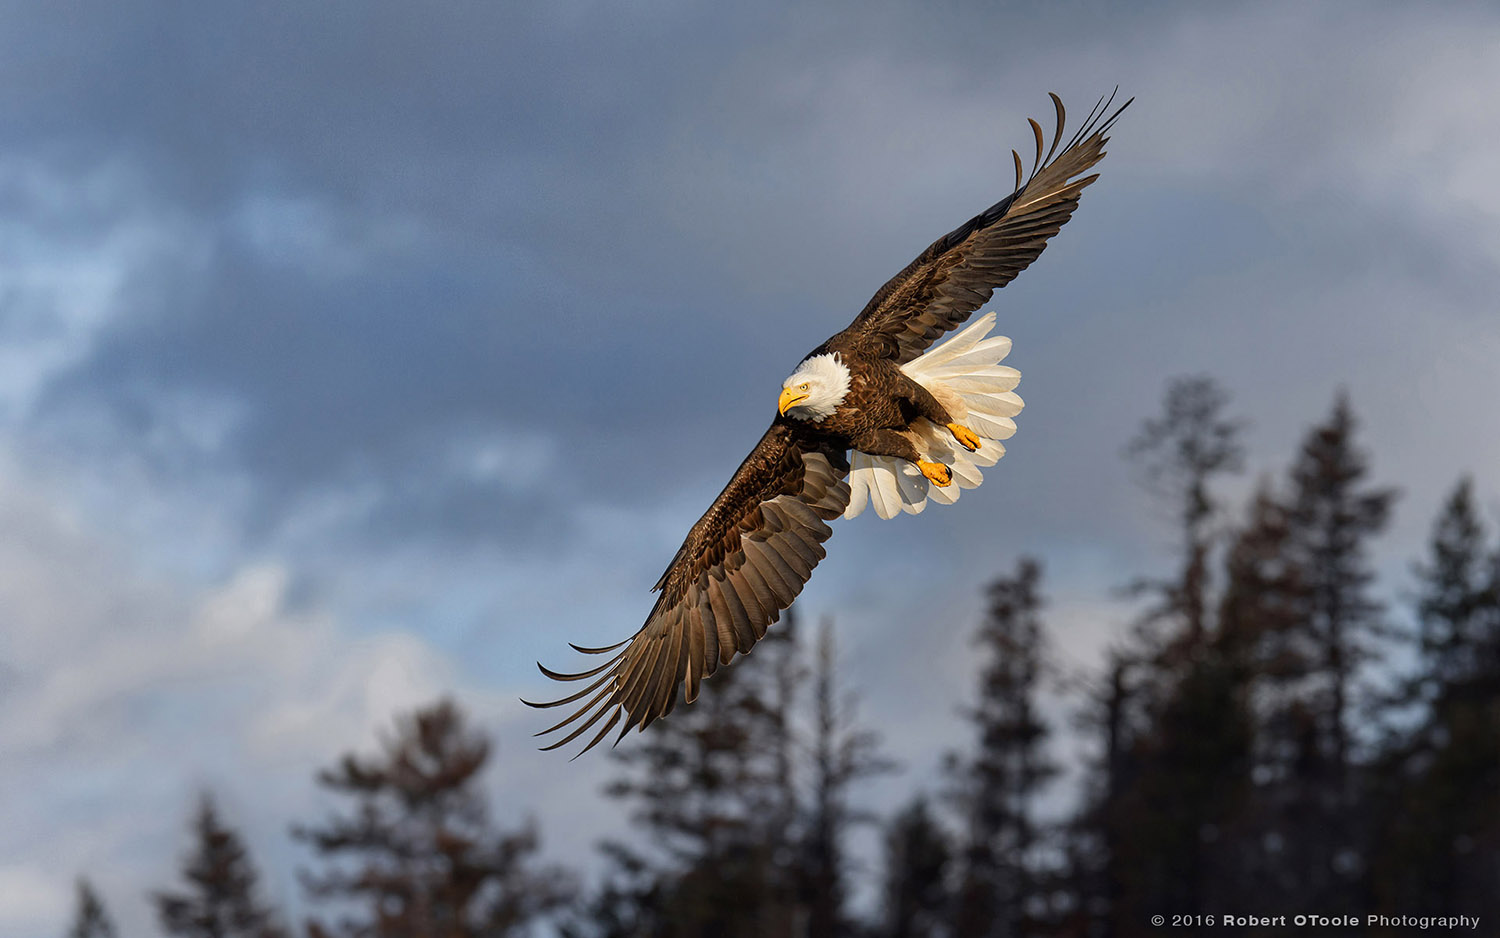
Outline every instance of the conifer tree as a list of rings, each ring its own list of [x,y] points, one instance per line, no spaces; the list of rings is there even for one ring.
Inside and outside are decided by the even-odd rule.
[[[852,700],[841,699],[837,691],[834,634],[832,621],[825,621],[820,629],[813,676],[814,714],[811,765],[812,793],[802,840],[800,876],[807,913],[807,935],[834,938],[851,934],[855,930],[845,908],[850,864],[844,852],[844,838],[853,824],[863,818],[852,810],[849,801],[851,786],[864,779],[891,769],[892,765],[878,754],[878,736],[855,723]]]
[[[1253,732],[1247,676],[1223,650],[1216,639],[1185,671],[1154,714],[1150,731],[1135,744],[1136,775],[1117,807],[1116,817],[1124,823],[1116,841],[1121,861],[1116,870],[1131,887],[1134,911],[1124,918],[1134,920],[1151,907],[1182,909],[1188,914],[1207,914],[1243,897],[1223,883],[1235,875],[1236,850],[1231,836],[1243,825],[1251,784]]]
[[[632,806],[632,821],[654,848],[648,853],[617,842],[604,847],[611,861],[608,884],[582,921],[573,923],[572,932],[602,937],[647,934],[676,938],[754,938],[770,934],[796,936],[807,919],[799,898],[798,865],[800,834],[794,788],[793,729],[788,704],[806,674],[798,659],[795,616],[790,614],[760,641],[752,654],[715,674],[693,707],[677,709],[627,746],[610,752],[624,771],[605,791]]]
[[[1454,489],[1433,529],[1426,561],[1417,565],[1420,665],[1403,704],[1415,700],[1426,706],[1424,718],[1405,739],[1398,737],[1376,765],[1375,779],[1379,800],[1373,813],[1379,823],[1372,874],[1375,906],[1391,913],[1407,908],[1463,908],[1485,920],[1500,917],[1500,898],[1494,887],[1500,876],[1500,724],[1500,555],[1491,551],[1475,507],[1471,480],[1465,479]]]
[[[1415,567],[1420,592],[1418,598],[1419,650],[1423,660],[1421,698],[1429,700],[1438,694],[1464,685],[1495,669],[1494,655],[1500,635],[1496,622],[1496,558],[1487,548],[1484,528],[1475,508],[1472,479],[1465,477],[1456,485],[1434,527],[1429,544],[1429,559]]]
[[[177,938],[282,938],[285,934],[274,913],[258,896],[258,875],[239,834],[222,822],[212,798],[205,793],[200,800],[192,822],[194,844],[184,861],[181,872],[184,882],[182,890],[156,892],[152,896],[163,931]]]
[[[1146,488],[1166,507],[1177,528],[1179,559],[1176,575],[1165,579],[1144,578],[1136,583],[1137,591],[1153,593],[1157,599],[1146,615],[1147,623],[1166,621],[1177,626],[1177,633],[1157,639],[1168,647],[1183,646],[1193,650],[1201,646],[1211,626],[1209,617],[1212,610],[1210,560],[1216,538],[1214,524],[1222,506],[1214,487],[1221,475],[1239,472],[1245,455],[1240,437],[1245,423],[1224,415],[1230,396],[1209,376],[1177,378],[1168,385],[1161,416],[1146,420],[1125,455],[1141,469]]]
[[[1175,528],[1173,573],[1137,579],[1129,592],[1149,600],[1132,639],[1113,653],[1106,689],[1096,694],[1092,724],[1103,735],[1092,804],[1074,827],[1075,856],[1093,868],[1074,871],[1077,917],[1098,902],[1103,909],[1101,928],[1106,934],[1129,934],[1151,909],[1177,908],[1189,913],[1208,910],[1208,867],[1234,802],[1230,794],[1248,786],[1248,693],[1229,682],[1235,671],[1225,662],[1212,562],[1221,537],[1219,484],[1243,465],[1242,421],[1226,416],[1229,397],[1210,377],[1181,378],[1169,383],[1160,416],[1147,420],[1125,452]]]
[[[1251,675],[1263,677],[1271,690],[1304,679],[1316,663],[1316,651],[1303,627],[1309,602],[1305,571],[1292,561],[1290,541],[1291,533],[1288,510],[1264,478],[1251,498],[1245,523],[1235,534],[1225,559],[1225,587],[1219,610],[1219,643],[1223,653]]]
[[[1291,560],[1300,570],[1307,592],[1305,629],[1318,656],[1315,682],[1321,685],[1312,703],[1321,757],[1334,773],[1334,787],[1342,790],[1351,760],[1350,715],[1361,667],[1375,656],[1383,628],[1381,604],[1369,594],[1374,574],[1368,569],[1367,542],[1385,528],[1396,494],[1394,489],[1364,487],[1368,459],[1353,441],[1356,424],[1347,396],[1340,393],[1328,421],[1310,431],[1290,472],[1291,492],[1287,505]]]
[[[955,914],[956,934],[978,938],[1003,938],[1034,933],[1038,924],[1028,916],[1037,901],[1035,858],[1031,855],[1039,837],[1032,813],[1035,800],[1057,769],[1044,753],[1048,729],[1037,714],[1035,700],[1044,669],[1044,636],[1039,616],[1041,567],[1033,558],[1021,558],[1013,575],[998,578],[989,587],[989,614],[975,637],[984,655],[977,706],[969,714],[978,738],[972,757],[950,756],[949,765],[958,780],[957,803],[962,806],[965,835],[960,854],[960,878]]]
[[[1296,815],[1302,809],[1295,778],[1297,765],[1303,764],[1300,725],[1305,724],[1297,694],[1321,659],[1307,632],[1308,589],[1303,569],[1292,560],[1289,510],[1264,478],[1251,498],[1244,524],[1235,534],[1225,557],[1225,587],[1219,610],[1213,656],[1224,681],[1238,696],[1237,726],[1249,751],[1235,753],[1238,771],[1224,796],[1240,800],[1236,816],[1225,820],[1209,853],[1218,885],[1208,887],[1210,900],[1234,900],[1234,890],[1289,901],[1299,893],[1306,878]]]
[[[1294,698],[1276,717],[1273,737],[1288,760],[1276,795],[1282,820],[1283,868],[1296,872],[1287,901],[1320,905],[1333,911],[1356,910],[1361,899],[1354,891],[1364,876],[1368,831],[1361,829],[1355,784],[1352,720],[1366,665],[1375,659],[1388,632],[1381,603],[1372,596],[1373,572],[1368,568],[1368,542],[1385,528],[1396,491],[1367,486],[1368,459],[1355,443],[1356,423],[1346,395],[1340,393],[1328,421],[1310,430],[1289,473],[1290,490],[1286,499],[1287,557],[1302,582],[1305,607],[1297,625],[1310,665],[1306,679],[1288,686]]]
[[[946,938],[950,935],[951,901],[948,879],[952,850],[946,833],[932,815],[925,797],[918,795],[889,822],[885,837],[885,868],[882,889],[882,919],[878,934],[885,938]]]
[[[76,896],[74,917],[73,922],[67,934],[69,938],[116,938],[117,932],[100,898],[90,882],[81,876],[76,882]]]
[[[696,703],[655,724],[630,747],[611,751],[624,772],[606,791],[633,806],[632,820],[655,848],[649,852],[618,843],[605,845],[611,863],[604,888],[569,933],[607,938],[646,934],[683,938],[783,935],[793,938],[850,934],[855,928],[844,907],[849,863],[843,852],[844,833],[860,818],[849,806],[849,791],[858,781],[884,768],[874,737],[855,723],[850,702],[840,699],[835,682],[831,631],[825,627],[813,669],[804,664],[795,614],[790,611],[756,646],[753,654],[716,674]]]
[[[534,827],[498,832],[490,820],[480,777],[492,750],[486,738],[468,726],[463,713],[453,701],[443,700],[398,718],[396,733],[383,741],[382,752],[371,759],[346,753],[334,768],[319,773],[318,783],[333,794],[352,802],[350,811],[329,816],[321,825],[294,828],[294,835],[310,844],[322,861],[321,869],[303,875],[309,897],[351,911],[334,925],[314,920],[309,931],[316,936],[335,933],[356,938],[488,938],[524,934],[531,923],[560,904],[568,888],[567,876],[557,871],[533,869],[531,862],[539,841]]]
[[[1117,930],[1116,923],[1132,914],[1128,842],[1137,819],[1129,814],[1125,801],[1139,773],[1135,742],[1145,728],[1138,722],[1141,696],[1133,676],[1137,661],[1118,647],[1109,650],[1103,680],[1088,689],[1085,705],[1076,718],[1079,728],[1097,738],[1096,754],[1088,767],[1081,804],[1065,830],[1066,890],[1069,906],[1061,932],[1068,934],[1087,934],[1109,938],[1130,932]]]

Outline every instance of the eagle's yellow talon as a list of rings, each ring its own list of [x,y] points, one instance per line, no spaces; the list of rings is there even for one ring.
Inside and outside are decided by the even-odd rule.
[[[971,452],[977,450],[982,444],[981,439],[969,429],[957,423],[948,423],[947,427],[958,442]]]
[[[916,464],[924,476],[939,487],[945,487],[951,484],[951,472],[946,466],[937,463],[920,460]]]

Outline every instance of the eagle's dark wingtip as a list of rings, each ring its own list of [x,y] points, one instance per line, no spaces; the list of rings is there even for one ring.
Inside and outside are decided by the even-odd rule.
[[[578,672],[569,673],[554,671],[537,662],[537,666],[542,673],[549,678],[561,682],[569,682],[583,680],[597,675],[615,664],[614,658],[594,668]]]
[[[1051,146],[1045,158],[1044,162],[1050,163],[1062,138],[1065,125],[1066,113],[1065,108],[1059,96],[1055,93],[1048,91],[1049,95],[1054,104],[1056,119],[1056,124]]]
[[[579,652],[585,654],[602,654],[619,648],[630,640],[626,639],[608,646],[590,647],[584,646],[571,642],[568,643],[570,647]]]
[[[1135,97],[1133,96],[1125,102],[1106,119],[1096,132],[1101,135],[1107,134],[1114,124],[1125,110],[1134,102]],[[1111,100],[1115,97],[1112,93]]]
[[[570,762],[574,761],[595,747],[613,728],[615,724],[620,718],[621,710],[617,708],[610,719],[593,739],[577,753],[568,760]]]

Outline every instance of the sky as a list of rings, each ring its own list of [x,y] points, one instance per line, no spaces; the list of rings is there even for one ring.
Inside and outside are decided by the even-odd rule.
[[[248,839],[277,904],[299,909],[289,824],[327,808],[311,777],[342,750],[368,750],[395,713],[452,692],[499,742],[490,785],[502,823],[537,818],[548,859],[585,866],[599,837],[626,829],[622,809],[599,793],[611,763],[535,752],[530,734],[544,725],[516,699],[551,692],[532,662],[568,666],[565,641],[605,645],[634,632],[650,608],[649,586],[774,413],[781,380],[925,245],[1009,191],[1011,148],[1029,149],[1028,116],[1050,127],[1052,90],[1078,120],[1102,92],[1134,97],[1082,206],[1041,258],[991,302],[1022,374],[1020,430],[980,491],[917,517],[842,521],[798,609],[838,621],[842,678],[906,772],[872,790],[877,802],[931,779],[944,749],[959,744],[983,583],[1027,552],[1043,558],[1057,658],[1085,669],[1128,625],[1114,589],[1169,564],[1171,533],[1119,457],[1174,375],[1213,374],[1248,421],[1249,471],[1228,489],[1235,498],[1284,466],[1342,388],[1350,394],[1375,479],[1403,492],[1374,560],[1399,588],[1444,494],[1470,472],[1492,520],[1500,506],[1500,442],[1490,405],[1500,394],[1500,229],[1499,7],[1478,3],[836,3],[258,3],[61,2],[0,4],[0,936],[55,936],[66,926],[76,875],[93,878],[128,935],[153,931],[146,891],[172,880],[195,793],[210,789]]]

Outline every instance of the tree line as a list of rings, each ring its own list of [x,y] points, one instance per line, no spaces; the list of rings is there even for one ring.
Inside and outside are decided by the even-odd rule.
[[[1207,377],[1172,381],[1160,415],[1144,423],[1125,455],[1171,524],[1171,566],[1122,586],[1119,617],[1128,623],[1094,672],[1067,673],[1050,653],[1041,561],[1024,556],[987,586],[985,616],[973,635],[980,668],[965,711],[969,743],[944,757],[941,788],[915,792],[886,818],[857,810],[858,786],[896,769],[836,678],[834,629],[826,621],[809,637],[793,610],[748,659],[716,675],[707,694],[611,755],[618,773],[604,794],[629,812],[635,837],[600,844],[604,873],[593,883],[539,860],[536,825],[505,831],[491,820],[481,776],[492,746],[450,699],[401,716],[375,756],[346,754],[316,779],[345,809],[291,830],[316,860],[300,877],[311,914],[294,924],[264,900],[245,844],[207,795],[191,811],[192,849],[182,859],[179,882],[151,894],[162,934],[187,938],[455,938],[547,934],[576,938],[1021,938],[1123,938],[1161,933],[1152,916],[1178,916],[1236,934],[1223,915],[1463,915],[1500,922],[1500,544],[1484,520],[1471,480],[1457,480],[1407,581],[1382,584],[1370,557],[1396,506],[1397,490],[1374,483],[1347,397],[1309,431],[1282,477],[1261,479],[1243,506],[1228,505],[1225,483],[1243,471],[1245,423],[1231,416],[1227,394]],[[1066,769],[1055,742],[1071,733],[1088,743],[1071,811],[1040,811]],[[81,878],[71,938],[112,938],[116,934],[99,894]],[[849,834],[859,825],[878,826],[884,855],[867,862],[849,855]],[[1074,725],[1048,725],[1038,701],[1045,692],[1070,695]],[[855,910],[850,891],[866,872],[878,881],[878,899]],[[1365,934],[1400,934],[1401,927],[1374,925]]]

